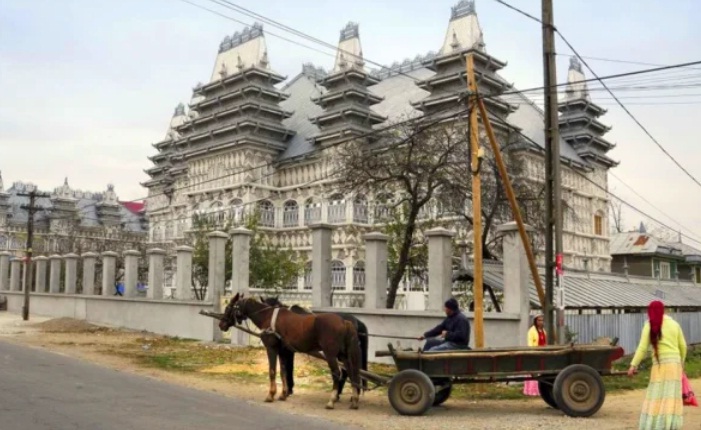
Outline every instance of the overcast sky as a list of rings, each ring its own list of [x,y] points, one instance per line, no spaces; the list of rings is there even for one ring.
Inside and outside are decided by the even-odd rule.
[[[222,36],[242,29],[242,25],[177,0],[0,0],[0,167],[6,186],[17,180],[29,181],[51,190],[67,176],[72,187],[99,192],[112,182],[121,200],[142,198],[147,192],[138,184],[148,179],[142,170],[151,166],[146,157],[155,153],[151,145],[163,138],[175,105],[189,100],[193,85],[209,78]],[[584,57],[665,65],[701,60],[701,3],[697,0],[555,0],[556,25]],[[440,48],[454,0],[341,0],[234,0],[238,4],[335,45],[339,30],[350,20],[359,22],[364,55],[369,59],[386,65]],[[701,240],[701,188],[684,175],[604,92],[594,91],[594,99],[610,111],[601,121],[613,127],[607,138],[619,146],[610,154],[621,163],[610,180],[611,191],[669,225]],[[644,125],[694,176],[701,179],[701,134],[697,123],[701,120],[701,66],[609,83]],[[541,26],[491,0],[478,0],[476,5],[489,54],[509,62],[502,75],[521,88],[542,86]],[[278,72],[292,78],[306,61],[331,68],[333,57],[267,35],[270,64]],[[592,59],[588,62],[600,76],[636,70],[648,66]],[[566,80],[569,49],[558,40],[558,78]],[[189,0],[251,24],[253,19],[217,6],[208,0]],[[510,0],[513,4],[539,17],[541,0]],[[626,225],[631,227],[645,218],[629,210],[625,214]],[[652,207],[616,178],[620,179],[664,213]],[[266,31],[294,37],[265,25]],[[542,101],[542,94],[536,93],[533,100]],[[665,87],[651,92],[652,85]]]

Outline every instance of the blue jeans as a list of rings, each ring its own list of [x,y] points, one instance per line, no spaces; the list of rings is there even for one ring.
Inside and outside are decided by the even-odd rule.
[[[455,350],[466,350],[470,348],[464,345],[459,345],[449,341],[445,341],[439,338],[431,338],[426,340],[424,347],[424,352],[435,352]]]

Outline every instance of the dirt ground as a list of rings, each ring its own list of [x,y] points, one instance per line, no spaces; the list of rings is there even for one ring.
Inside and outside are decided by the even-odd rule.
[[[580,429],[585,426],[599,430],[637,429],[638,416],[644,395],[642,390],[608,394],[603,407],[595,416],[585,419],[570,418],[555,410],[550,409],[539,399],[499,400],[476,400],[450,399],[441,407],[433,409],[424,417],[402,417],[395,413],[382,390],[367,392],[361,399],[361,409],[357,411],[349,410],[347,396],[332,411],[324,410],[324,404],[328,398],[328,386],[325,375],[318,373],[314,363],[301,358],[296,365],[296,381],[295,394],[285,401],[265,405],[294,414],[320,417],[373,430],[412,429],[449,429],[466,427],[476,429]],[[121,371],[134,373],[194,388],[245,399],[260,405],[268,391],[262,375],[268,374],[261,351],[233,349],[224,345],[197,345],[191,342],[192,348],[206,348],[221,355],[223,349],[232,357],[231,363],[201,363],[197,372],[169,368],[167,362],[155,367],[137,359],[139,348],[147,355],[150,349],[170,340],[152,334],[104,328],[73,320],[61,319],[23,324],[10,321],[6,313],[0,319],[0,336],[4,340],[41,348],[85,360]],[[701,429],[701,408],[685,408],[685,429]],[[694,380],[692,384],[701,393],[701,380]],[[182,348],[179,343],[174,343],[172,348]],[[327,389],[321,389],[324,383]]]

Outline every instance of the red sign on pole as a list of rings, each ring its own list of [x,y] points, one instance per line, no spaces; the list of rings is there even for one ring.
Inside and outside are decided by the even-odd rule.
[[[556,257],[556,271],[557,275],[562,276],[563,274],[563,256],[562,254],[558,254]]]

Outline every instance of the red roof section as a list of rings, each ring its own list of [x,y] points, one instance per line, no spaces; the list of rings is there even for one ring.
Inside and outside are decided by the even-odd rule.
[[[135,214],[139,214],[143,212],[145,209],[145,202],[120,202],[126,209]]]

